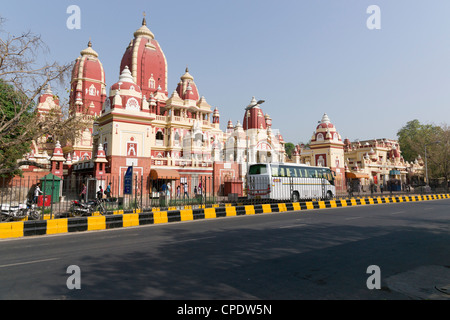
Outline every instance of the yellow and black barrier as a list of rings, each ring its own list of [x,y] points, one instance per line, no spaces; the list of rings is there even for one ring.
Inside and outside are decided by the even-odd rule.
[[[34,236],[80,232],[132,227],[154,224],[188,221],[245,215],[252,215],[266,213],[273,213],[343,207],[365,205],[422,201],[445,199],[450,199],[450,194],[393,196],[357,198],[334,200],[287,203],[279,203],[248,205],[236,205],[214,206],[210,208],[201,208],[193,209],[189,206],[184,209],[168,208],[173,210],[164,211],[154,210],[148,212],[132,211],[128,214],[122,210],[116,211],[111,215],[104,216],[96,214],[90,217],[84,217],[14,222],[0,223],[0,239],[16,238]]]

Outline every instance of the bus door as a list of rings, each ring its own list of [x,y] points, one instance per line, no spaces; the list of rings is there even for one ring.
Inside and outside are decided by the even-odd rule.
[[[296,189],[297,177],[297,168],[293,167],[288,167],[287,170],[287,174],[289,182],[289,189],[288,193],[289,199],[292,199],[293,194]]]
[[[319,173],[318,175],[318,170],[315,168],[308,168],[308,184],[307,189],[309,190],[309,194],[308,195],[310,199],[314,199],[320,197],[321,191],[321,186],[320,179],[318,179]]]
[[[321,198],[324,199],[326,198],[327,190],[327,179],[326,181],[327,175],[325,170],[321,170],[323,171],[320,173],[319,173],[321,180]]]

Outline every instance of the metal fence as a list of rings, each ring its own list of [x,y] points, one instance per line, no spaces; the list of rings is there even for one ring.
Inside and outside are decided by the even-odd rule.
[[[97,199],[101,200],[108,213],[112,213],[117,210],[133,210],[137,209],[146,210],[167,210],[173,208],[179,209],[188,206],[194,208],[202,206],[207,207],[228,203],[235,204],[253,204],[300,201],[308,199],[293,197],[292,187],[283,189],[277,200],[260,197],[247,198],[246,182],[239,179],[220,178],[193,176],[188,178],[145,179],[137,175],[132,180],[128,193],[124,194],[124,179],[120,177],[101,179],[79,177],[60,179],[54,176],[41,178],[17,178],[12,179],[0,178],[0,204],[2,221],[8,220],[8,212],[32,202],[39,213],[41,220],[46,215],[51,218],[66,217],[70,216],[71,208],[74,201],[87,202]],[[437,193],[448,192],[448,188],[435,188],[423,187],[409,188],[398,191],[393,191],[385,188],[382,193],[379,189],[375,192],[367,187],[357,190],[347,190],[342,186],[337,186],[338,191],[334,198],[359,197],[410,194]],[[267,190],[268,185],[261,185],[255,189]],[[323,193],[312,198],[325,198],[327,193]],[[40,191],[35,195],[38,184]]]
[[[210,177],[195,177],[176,179],[144,179],[136,174],[128,187],[124,189],[125,179],[121,177],[113,177],[104,179],[73,177],[61,179],[55,176],[41,178],[35,177],[7,179],[0,177],[0,204],[2,220],[7,220],[9,211],[16,210],[29,203],[34,205],[41,215],[48,215],[52,218],[57,217],[65,217],[70,215],[71,207],[74,202],[85,203],[98,199],[102,201],[103,205],[109,213],[119,210],[132,210],[139,209],[143,210],[176,208],[187,206],[208,206],[228,202],[228,199],[242,199],[243,191],[243,182],[237,179],[214,179]],[[227,186],[234,185],[241,186],[235,190]]]

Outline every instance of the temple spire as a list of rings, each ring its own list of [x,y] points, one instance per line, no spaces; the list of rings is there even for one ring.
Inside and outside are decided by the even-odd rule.
[[[143,16],[142,25],[134,34],[135,38],[137,38],[139,36],[143,36],[148,37],[152,39],[154,39],[154,36],[152,32],[148,29],[146,19],[146,14],[144,11]]]

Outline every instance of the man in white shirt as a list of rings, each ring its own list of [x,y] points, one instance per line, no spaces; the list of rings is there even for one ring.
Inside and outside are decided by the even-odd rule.
[[[184,183],[184,198],[188,197],[187,198],[189,199],[188,188],[188,184],[186,183]]]
[[[39,195],[43,193],[40,188],[40,183],[37,183],[36,188],[35,186],[34,194],[33,203],[37,204],[37,202]]]

